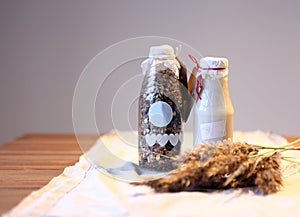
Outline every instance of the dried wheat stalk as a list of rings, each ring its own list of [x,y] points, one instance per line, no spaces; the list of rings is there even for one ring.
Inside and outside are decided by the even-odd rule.
[[[174,161],[178,164],[178,168],[170,172],[168,176],[140,183],[134,183],[140,185],[147,185],[153,188],[157,192],[174,192],[185,191],[206,190],[223,189],[243,187],[252,187],[256,186],[259,191],[263,194],[269,194],[279,191],[282,184],[282,176],[280,168],[280,153],[275,151],[265,156],[258,153],[259,149],[257,146],[253,146],[246,143],[225,141],[217,145],[209,144],[200,145],[189,153],[181,156]]]

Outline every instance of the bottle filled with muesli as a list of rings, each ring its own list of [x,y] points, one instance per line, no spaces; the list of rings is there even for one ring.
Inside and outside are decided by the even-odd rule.
[[[183,99],[182,94],[187,85],[186,76],[186,70],[182,63],[177,59],[172,47],[168,45],[154,46],[150,48],[149,57],[141,65],[144,77],[140,94],[139,103],[138,125],[139,125],[138,133],[139,139],[139,165],[144,168],[159,171],[167,171],[173,169],[171,158],[179,154],[183,137],[182,133],[182,129],[183,109]]]

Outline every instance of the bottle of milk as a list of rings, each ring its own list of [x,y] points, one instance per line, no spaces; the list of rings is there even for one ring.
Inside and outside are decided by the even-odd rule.
[[[229,93],[228,84],[228,61],[226,58],[208,57],[200,59],[200,67],[197,74],[196,92],[197,99],[194,111],[194,144],[195,146],[201,143],[217,143],[222,141],[225,139],[232,139],[233,135],[233,117],[234,111]]]

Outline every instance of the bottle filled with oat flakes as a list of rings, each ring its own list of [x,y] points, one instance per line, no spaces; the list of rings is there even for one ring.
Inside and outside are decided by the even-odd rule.
[[[200,60],[200,67],[197,74],[196,82],[196,103],[194,109],[194,144],[195,146],[201,143],[217,143],[226,139],[232,139],[233,135],[233,117],[234,111],[229,93],[228,84],[228,61],[226,58],[206,57]]]
[[[144,76],[139,99],[138,130],[139,148],[139,165],[144,168],[159,171],[167,171],[173,169],[171,158],[179,154],[182,141],[182,116],[183,102],[182,91],[186,86],[186,72],[182,73],[182,69],[181,62],[177,59],[172,47],[168,45],[154,46],[150,48],[149,57],[141,65]]]

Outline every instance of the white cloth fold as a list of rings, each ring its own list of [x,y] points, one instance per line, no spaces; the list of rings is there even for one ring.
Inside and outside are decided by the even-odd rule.
[[[300,201],[300,173],[285,178],[285,184],[283,189],[278,193],[266,196],[259,195],[254,193],[248,189],[234,189],[210,193],[196,192],[167,193],[161,194],[154,193],[151,188],[144,186],[133,186],[126,182],[117,180],[103,168],[98,164],[101,164],[101,156],[104,157],[100,150],[104,145],[111,151],[120,155],[127,160],[124,155],[131,155],[132,162],[127,165],[134,165],[136,152],[130,152],[136,148],[132,147],[129,152],[122,151],[126,143],[122,138],[130,138],[132,142],[135,141],[134,133],[130,132],[117,133],[115,132],[101,137],[95,145],[85,155],[81,156],[79,161],[73,166],[66,168],[62,174],[54,178],[44,187],[39,190],[32,193],[19,204],[3,216],[110,216],[223,216],[221,217],[248,216],[300,216],[300,211],[299,207]],[[269,145],[282,145],[286,143],[285,139],[276,135],[258,131],[245,133],[239,132],[235,132],[235,140],[247,141],[250,143]],[[185,133],[185,143],[190,143],[192,137],[191,133]],[[112,168],[119,168],[119,164],[113,164]],[[91,161],[95,163],[95,159],[99,161],[94,165]],[[109,165],[107,161],[102,165]],[[129,170],[135,168],[128,166]],[[103,161],[112,159],[104,158]]]

